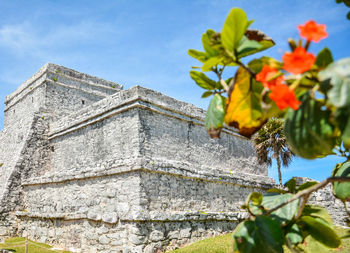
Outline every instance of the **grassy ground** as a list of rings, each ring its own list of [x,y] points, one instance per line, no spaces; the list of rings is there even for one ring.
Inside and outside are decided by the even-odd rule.
[[[8,250],[12,252],[20,253],[24,253],[25,251],[25,238],[19,237],[15,238],[10,238],[5,240],[5,243],[0,244],[0,249],[4,249]],[[64,251],[52,250],[52,246],[46,244],[34,242],[34,241],[29,240],[28,246],[28,253],[51,253],[56,252],[65,253],[69,253],[68,251]]]
[[[192,244],[188,246],[171,252],[172,253],[229,253],[233,253],[232,238],[232,233],[224,235],[215,237],[203,240]],[[25,242],[25,238],[12,238],[4,240],[6,242],[0,245],[0,249],[6,249],[13,252],[20,253],[25,253],[25,248],[24,246]],[[29,246],[28,253],[50,253],[54,252],[65,253],[69,253],[68,251],[64,251],[52,250],[52,246],[45,244],[39,243],[29,240]],[[330,250],[328,252],[344,252],[342,253],[350,252],[350,238],[342,240],[342,245],[340,249]],[[336,231],[340,237],[346,234],[347,229],[340,228],[336,228]],[[291,253],[286,248],[285,253]]]
[[[199,253],[197,252],[206,253],[233,253],[232,238],[232,233],[224,235],[215,237],[203,240],[192,244],[186,247],[172,251],[170,253]],[[328,252],[339,252],[346,253],[350,252],[350,238],[342,240],[342,244],[341,248],[333,250],[331,248]],[[346,234],[346,229],[340,228],[336,228],[336,231],[340,237]],[[289,249],[285,249],[285,253],[290,253]]]

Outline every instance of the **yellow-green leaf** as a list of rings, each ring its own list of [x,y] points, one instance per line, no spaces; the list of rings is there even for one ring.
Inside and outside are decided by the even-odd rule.
[[[205,61],[202,67],[202,71],[205,72],[211,71],[212,69],[212,67],[214,67],[220,64],[221,66],[222,59],[217,56],[212,56],[214,57],[211,57]]]
[[[320,243],[321,243],[325,246],[331,248],[335,248],[339,247],[341,243],[340,239],[334,230],[330,226],[325,223],[323,219],[311,217],[312,216],[302,216],[300,219],[301,222],[305,224],[305,230],[316,240]]]
[[[333,227],[333,222],[331,217],[327,211],[327,210],[320,206],[314,205],[305,205],[305,207],[303,210],[302,215],[305,216],[310,216],[314,218],[322,219],[328,226]]]
[[[203,93],[201,97],[202,98],[206,98],[212,95],[214,93],[210,91],[207,91]]]
[[[218,51],[212,47],[211,42],[211,37],[214,33],[215,35],[215,31],[214,31],[210,29],[208,31],[202,35],[202,41],[203,47],[205,51],[209,57],[218,55]]]
[[[221,33],[221,37],[222,43],[225,49],[231,54],[235,53],[234,52],[238,47],[241,40],[249,25],[246,13],[241,9],[237,8],[233,8],[228,15],[225,22]]]
[[[203,52],[193,49],[189,49],[188,52],[189,55],[194,58],[200,61],[201,62],[205,62],[207,58],[207,56],[205,52]]]
[[[261,126],[267,121],[264,115],[261,105],[261,93],[263,89],[263,85],[255,81],[245,69],[239,68],[236,74],[235,79],[235,85],[233,90],[230,95],[226,113],[225,118],[225,123],[231,126],[233,126],[239,129],[239,133],[244,136],[249,137],[262,127]]]
[[[190,73],[191,78],[195,81],[197,85],[204,89],[208,90],[212,90],[216,89],[217,83],[206,76],[204,73],[192,70]]]

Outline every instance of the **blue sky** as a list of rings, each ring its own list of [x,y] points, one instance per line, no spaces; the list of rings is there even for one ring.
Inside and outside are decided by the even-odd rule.
[[[310,50],[316,53],[326,45],[331,49],[336,60],[349,55],[350,23],[346,18],[347,8],[342,4],[336,4],[334,0],[311,1],[303,0],[192,0],[117,0],[82,1],[62,0],[58,1],[42,0],[21,1],[17,0],[0,0],[0,7],[2,15],[0,21],[0,109],[3,110],[4,97],[13,91],[47,62],[55,63],[122,84],[127,88],[140,85],[154,89],[176,98],[206,109],[209,99],[200,99],[202,90],[193,83],[188,74],[191,66],[198,64],[186,54],[189,48],[201,49],[201,34],[209,28],[220,31],[227,14],[232,7],[241,7],[247,12],[248,18],[256,20],[251,27],[260,29],[274,39],[277,45],[263,53],[279,59],[287,49],[287,38],[299,38],[296,26],[310,19],[327,25],[329,37],[318,44],[313,44]],[[307,161],[297,158],[289,168],[283,170],[284,180],[294,176],[307,176],[320,180],[328,176],[334,165],[339,160],[336,156],[314,161]],[[271,168],[270,175],[276,179],[276,168]],[[0,115],[0,124],[2,125],[4,115]]]

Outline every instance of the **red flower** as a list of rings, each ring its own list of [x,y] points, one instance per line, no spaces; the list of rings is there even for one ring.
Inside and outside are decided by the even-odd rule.
[[[297,110],[301,102],[297,100],[293,90],[288,87],[287,85],[283,84],[278,84],[272,89],[272,93],[270,93],[269,97],[274,101],[278,107],[278,108],[282,110],[287,108],[290,107],[294,110]]]
[[[315,21],[311,20],[309,21],[307,21],[303,27],[303,25],[299,25],[298,27],[300,34],[301,37],[306,39],[309,41],[319,42],[322,39],[327,37],[328,35],[328,33],[326,31],[326,25],[322,24],[317,24]]]
[[[300,74],[310,69],[313,65],[316,59],[314,55],[312,53],[308,53],[303,47],[298,47],[291,53],[285,53],[282,57],[282,59],[284,63],[284,69],[289,72],[295,74]]]
[[[271,80],[278,72],[278,70],[270,67],[268,65],[264,65],[264,66],[260,73],[256,75],[256,80],[262,83],[263,83],[264,87],[269,88],[267,89],[272,89],[275,85],[280,84],[282,83],[284,79],[283,76],[280,76],[272,80]]]

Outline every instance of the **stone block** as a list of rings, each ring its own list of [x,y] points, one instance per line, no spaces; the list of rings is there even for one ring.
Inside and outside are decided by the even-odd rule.
[[[104,245],[109,244],[110,240],[111,241],[106,235],[103,235],[99,237],[99,243],[100,243]]]

